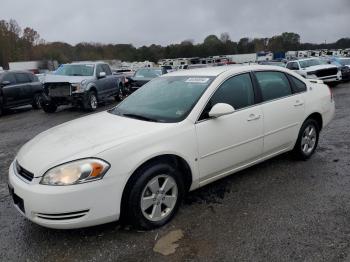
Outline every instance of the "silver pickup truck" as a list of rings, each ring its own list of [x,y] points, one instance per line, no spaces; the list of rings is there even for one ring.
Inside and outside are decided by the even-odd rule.
[[[52,74],[46,75],[43,80],[44,88],[44,97],[42,105],[43,110],[48,113],[52,113],[56,111],[58,106],[71,104],[74,106],[79,106],[88,111],[95,111],[99,102],[103,102],[107,97],[115,97],[115,99],[119,101],[123,99],[123,94],[125,78],[123,75],[119,75],[113,74],[108,64],[101,62],[78,62],[80,63],[63,64]]]

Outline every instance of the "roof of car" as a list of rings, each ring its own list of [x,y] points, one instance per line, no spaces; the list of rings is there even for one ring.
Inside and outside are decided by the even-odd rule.
[[[310,58],[296,59],[289,61],[287,62],[305,61],[319,59],[323,59],[320,57],[310,57]]]
[[[278,66],[266,65],[241,65],[238,64],[234,65],[230,65],[217,67],[197,68],[198,69],[181,70],[177,71],[166,74],[164,77],[169,76],[217,76],[225,72],[237,73],[249,71],[260,70],[273,70],[284,71],[288,70],[282,67]]]
[[[67,63],[70,64],[94,64],[92,65],[101,64],[107,64],[106,62],[100,61],[76,61],[78,62]]]

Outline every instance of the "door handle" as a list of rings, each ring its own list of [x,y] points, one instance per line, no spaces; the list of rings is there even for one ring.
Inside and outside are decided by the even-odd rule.
[[[261,118],[261,115],[250,114],[248,119],[246,120],[248,121],[252,121],[257,120]]]
[[[304,102],[299,100],[297,100],[294,105],[295,107],[304,105]]]

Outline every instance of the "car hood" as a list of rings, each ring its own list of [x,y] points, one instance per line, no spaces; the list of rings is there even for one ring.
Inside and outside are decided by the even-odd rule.
[[[89,80],[95,78],[92,76],[70,76],[58,75],[48,74],[50,75],[46,75],[43,80],[44,83],[57,83],[61,82],[70,83],[79,83],[83,81],[84,80]]]
[[[337,66],[333,65],[325,64],[327,65],[321,65],[311,66],[304,69],[303,70],[307,72],[310,72],[322,69],[326,69],[337,68]]]
[[[23,146],[20,150],[16,158],[19,164],[24,168],[33,173],[35,177],[40,177],[49,169],[57,165],[74,160],[83,158],[92,157],[105,150],[128,142],[135,137],[149,135],[167,128],[175,124],[148,122],[114,115],[107,112],[102,112],[68,122],[50,129],[38,135]]]

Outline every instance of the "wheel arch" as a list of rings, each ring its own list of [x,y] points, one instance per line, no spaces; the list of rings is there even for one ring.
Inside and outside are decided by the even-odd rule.
[[[191,168],[187,161],[183,158],[175,154],[164,154],[155,156],[145,161],[135,169],[131,176],[128,179],[124,187],[122,195],[120,212],[122,217],[126,206],[126,201],[131,189],[133,184],[136,180],[138,176],[138,171],[150,165],[158,163],[167,163],[176,168],[180,171],[185,187],[185,192],[188,192],[192,184],[193,180],[193,176]]]
[[[317,112],[313,112],[315,113],[310,114],[305,120],[304,122],[309,119],[314,119],[318,124],[320,132],[321,131],[323,127],[323,119],[321,114]]]

